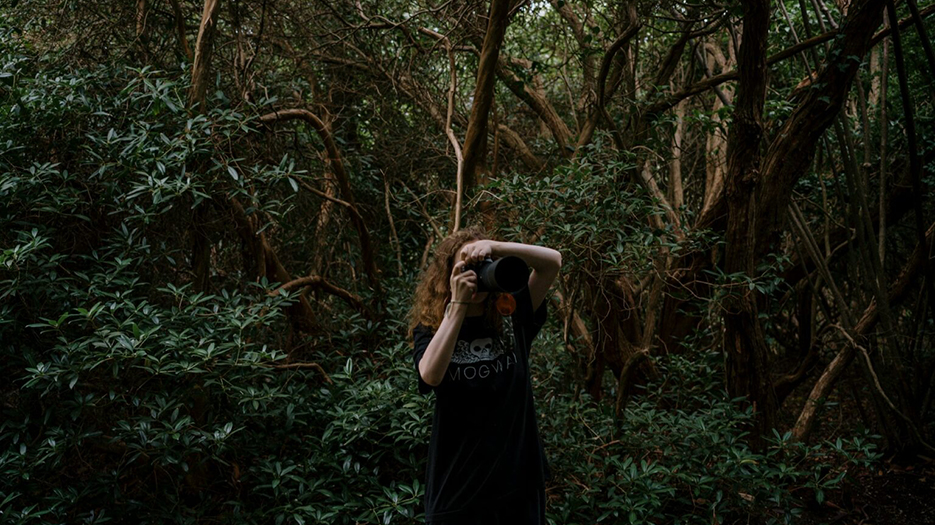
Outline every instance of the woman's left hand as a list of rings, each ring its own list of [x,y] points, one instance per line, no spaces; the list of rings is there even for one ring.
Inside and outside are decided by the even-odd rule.
[[[464,260],[468,264],[482,261],[488,257],[493,258],[494,246],[497,242],[489,240],[479,240],[464,245],[459,252],[458,260]]]

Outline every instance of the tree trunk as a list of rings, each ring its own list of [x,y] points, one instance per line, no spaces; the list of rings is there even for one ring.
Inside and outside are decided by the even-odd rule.
[[[700,215],[705,215],[710,212],[710,208],[723,197],[727,159],[726,148],[727,142],[724,129],[719,125],[714,128],[706,137],[705,148],[705,190],[702,208]],[[705,60],[709,63],[708,67],[713,71],[716,63],[718,75],[731,70],[733,64],[726,58],[718,47],[714,43],[705,45]],[[718,111],[724,107],[724,100],[719,96],[714,98],[711,118],[716,123],[720,125],[721,121]],[[728,102],[733,102],[733,94],[721,92]]]
[[[189,94],[189,106],[194,109],[203,106],[210,67],[210,63],[221,0],[206,0],[204,6],[195,49],[192,73],[192,83]]]
[[[743,3],[743,38],[739,51],[740,76],[736,108],[727,143],[728,168],[726,185],[728,215],[725,255],[725,271],[729,274],[743,275],[751,279],[756,275],[755,249],[759,225],[756,221],[757,191],[760,184],[760,143],[763,131],[762,117],[767,85],[767,39],[769,24],[769,0],[755,0]],[[756,449],[763,449],[762,437],[773,428],[777,404],[768,370],[769,351],[758,315],[757,294],[742,280],[734,280],[725,303],[724,323],[725,327],[726,379],[728,392],[732,398],[743,397],[752,404],[756,417],[750,444]]]
[[[171,0],[172,7],[176,25],[177,38],[178,38],[180,49],[187,59],[192,60],[193,58],[193,54],[187,40],[185,29],[185,19],[180,5],[179,0]]]
[[[189,107],[192,111],[201,112],[205,110],[204,102],[207,78],[210,67],[210,58],[220,3],[220,0],[206,0],[195,51],[195,57],[192,72],[192,85],[190,89],[188,101]],[[194,274],[194,287],[196,291],[206,291],[209,285],[210,257],[211,242],[206,232],[208,220],[208,201],[203,201],[195,205],[191,230],[193,240],[191,257]]]
[[[486,151],[488,116],[493,102],[498,58],[508,22],[510,0],[491,0],[488,16],[488,23],[478,67],[477,80],[463,149],[464,163],[463,171],[465,180],[464,187],[465,191],[471,191],[477,183],[477,177],[486,171]]]
[[[813,387],[792,430],[793,439],[807,441],[813,429],[821,403],[830,393],[836,382],[842,375],[857,353],[856,348],[850,344],[845,344],[825,369]],[[923,244],[917,245],[909,261],[893,284],[889,288],[889,302],[892,306],[904,300],[910,290],[910,286],[923,271],[935,230],[935,223],[929,227]],[[853,330],[853,337],[860,338],[870,333],[880,319],[879,305],[874,300],[867,307]]]

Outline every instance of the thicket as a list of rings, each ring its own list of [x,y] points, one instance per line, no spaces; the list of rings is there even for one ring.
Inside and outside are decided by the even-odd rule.
[[[329,303],[333,331],[294,344],[283,307],[296,302],[298,293],[272,293],[278,283],[248,280],[238,268],[239,246],[234,238],[221,236],[215,247],[212,292],[193,291],[186,231],[194,206],[222,195],[240,195],[297,259],[302,258],[299,183],[311,179],[288,153],[276,160],[253,154],[263,101],[248,112],[231,106],[221,90],[210,95],[211,111],[197,116],[185,110],[186,73],[115,63],[83,67],[63,66],[9,27],[0,39],[0,354],[3,370],[0,446],[0,519],[5,523],[419,523],[422,517],[423,478],[433,399],[418,394],[403,319],[416,271],[386,277],[385,320],[369,321],[338,302]],[[790,522],[805,505],[821,504],[827,492],[847,482],[847,471],[877,459],[872,434],[804,446],[776,433],[764,453],[754,453],[745,443],[743,426],[753,415],[733,404],[724,392],[720,352],[700,344],[687,354],[656,357],[657,375],[618,419],[611,404],[595,402],[577,387],[580,362],[560,341],[561,325],[553,315],[532,353],[541,431],[557,482],[548,489],[550,524],[635,523]],[[604,137],[556,177],[531,183],[510,172],[492,180],[488,189],[521,214],[503,237],[520,239],[522,230],[545,225],[543,244],[593,246],[614,230],[612,249],[566,257],[569,262],[594,256],[611,264],[646,264],[648,250],[665,241],[664,232],[618,221],[654,208],[647,194],[615,191],[615,179],[626,166],[603,146]],[[369,176],[365,162],[352,159],[355,189],[365,195],[381,195],[382,182]],[[404,268],[416,269],[422,247],[404,230],[400,236]],[[382,268],[392,268],[395,255],[385,243],[380,252]],[[282,368],[287,361],[317,362],[320,368]],[[614,397],[618,385],[608,370],[604,387]],[[717,237],[706,233],[685,243],[717,243]],[[576,215],[563,214],[585,200],[591,206]],[[315,141],[301,129],[296,140]]]

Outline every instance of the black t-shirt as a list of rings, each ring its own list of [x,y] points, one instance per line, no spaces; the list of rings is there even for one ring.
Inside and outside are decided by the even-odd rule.
[[[418,365],[434,335],[431,329],[419,324],[414,330],[414,359],[420,394],[435,391],[436,401],[426,474],[425,507],[427,520],[469,516],[481,510],[492,510],[518,493],[535,488],[543,489],[551,474],[538,433],[528,361],[532,341],[546,320],[548,298],[534,313],[528,287],[514,294],[518,306],[512,315],[503,317],[503,336],[499,337],[493,327],[485,327],[484,316],[465,317],[444,379],[435,388],[424,382],[418,371]]]

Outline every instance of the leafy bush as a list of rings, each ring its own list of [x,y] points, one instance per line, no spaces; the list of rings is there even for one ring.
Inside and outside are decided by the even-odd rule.
[[[282,312],[297,296],[269,293],[277,283],[248,281],[237,271],[217,276],[215,293],[192,290],[186,232],[192,207],[217,195],[240,195],[250,204],[248,211],[281,220],[290,214],[299,172],[287,156],[277,164],[238,157],[253,120],[229,107],[220,92],[207,115],[191,116],[184,109],[185,75],[143,68],[108,66],[77,70],[58,68],[6,32],[0,40],[0,355],[6,381],[0,388],[0,514],[4,523],[192,523],[210,520],[228,523],[422,523],[424,473],[433,399],[418,394],[403,320],[413,276],[386,280],[386,321],[369,321],[335,308],[334,332],[301,341],[287,357],[288,324]],[[788,522],[802,503],[839,483],[848,466],[873,460],[873,445],[864,438],[805,447],[778,435],[766,455],[753,454],[745,447],[739,427],[751,414],[737,411],[721,391],[719,358],[711,354],[656,358],[664,383],[650,385],[618,422],[609,408],[569,392],[572,358],[557,341],[558,326],[553,318],[537,342],[533,359],[540,427],[556,478],[548,508],[550,524],[606,522],[706,523],[757,516]],[[525,193],[510,188],[518,179],[496,182],[518,209],[531,211],[519,224],[530,229],[542,223],[567,225],[547,231],[544,244],[582,248],[565,259],[605,264],[614,270],[645,263],[654,243],[671,242],[669,234],[620,220],[630,215],[659,212],[645,195],[609,191],[630,164],[609,156],[597,143],[580,164],[559,170],[561,184],[545,179]],[[233,258],[237,243],[221,237],[217,257]],[[712,241],[701,236],[671,247],[673,251]]]
[[[810,501],[822,502],[825,492],[839,485],[849,468],[866,466],[878,458],[873,441],[868,436],[811,445],[791,442],[789,434],[772,436],[765,454],[752,453],[742,439],[746,433],[740,430],[753,415],[731,403],[721,385],[721,356],[711,353],[686,356],[673,355],[653,357],[661,379],[646,385],[645,394],[636,398],[617,421],[612,405],[592,403],[586,391],[576,401],[560,374],[549,375],[550,370],[573,366],[571,357],[554,338],[554,330],[542,330],[548,340],[539,342],[538,356],[533,359],[534,375],[547,378],[535,387],[541,432],[558,483],[549,506],[550,524],[635,523],[697,524],[746,522],[752,517],[759,523],[790,523]],[[608,381],[607,390],[612,393],[616,382]]]

